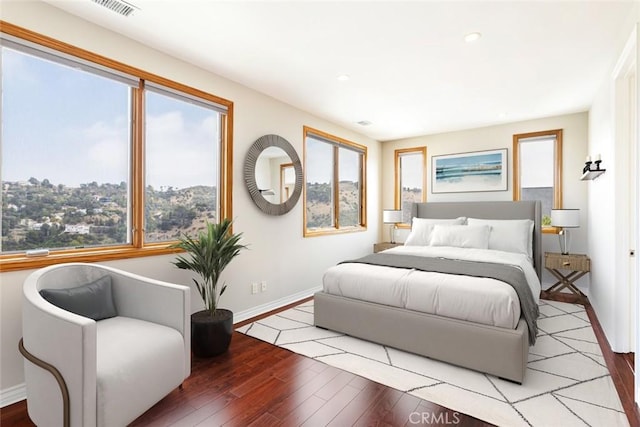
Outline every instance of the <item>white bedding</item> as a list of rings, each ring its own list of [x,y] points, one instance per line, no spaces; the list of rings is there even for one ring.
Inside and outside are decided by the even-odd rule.
[[[326,293],[433,314],[484,324],[512,329],[517,326],[520,315],[519,300],[513,286],[494,279],[454,275],[355,263],[345,263],[328,268],[323,279],[323,286]],[[521,254],[492,250],[448,247],[412,246],[399,246],[384,252],[431,257],[501,263],[516,266],[523,270],[537,304],[541,288],[539,279],[528,257]]]

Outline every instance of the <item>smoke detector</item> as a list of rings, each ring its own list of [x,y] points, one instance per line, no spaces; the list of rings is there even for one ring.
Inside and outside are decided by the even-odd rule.
[[[130,16],[133,12],[139,9],[133,5],[121,0],[90,0],[95,3],[104,7],[110,10],[126,17]]]

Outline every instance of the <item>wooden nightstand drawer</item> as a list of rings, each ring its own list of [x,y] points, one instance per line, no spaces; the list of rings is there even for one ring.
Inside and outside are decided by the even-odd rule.
[[[392,248],[397,246],[401,246],[403,244],[401,243],[400,243],[380,242],[382,243],[375,243],[373,248],[373,252],[375,253]]]
[[[577,271],[590,271],[590,259],[585,255],[574,254],[564,255],[557,253],[547,253],[545,256],[545,267],[551,269],[561,269]]]

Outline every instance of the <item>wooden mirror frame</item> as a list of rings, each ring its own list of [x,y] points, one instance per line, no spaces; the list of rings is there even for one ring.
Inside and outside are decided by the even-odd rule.
[[[280,136],[272,134],[261,136],[256,140],[249,149],[244,164],[244,179],[250,195],[256,205],[260,210],[269,215],[283,215],[290,211],[296,204],[302,192],[303,179],[302,166],[301,162],[294,148],[287,140]],[[295,181],[294,190],[289,199],[284,202],[277,204],[272,203],[265,199],[258,188],[255,175],[256,166],[258,158],[263,151],[269,147],[276,147],[282,149],[289,157],[294,168],[295,174]]]

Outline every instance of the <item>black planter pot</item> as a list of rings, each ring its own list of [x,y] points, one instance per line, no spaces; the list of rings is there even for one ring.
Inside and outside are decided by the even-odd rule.
[[[230,344],[233,331],[233,312],[225,309],[217,309],[214,318],[210,315],[209,311],[205,310],[191,314],[191,349],[194,356],[199,358],[212,357],[226,352]]]

